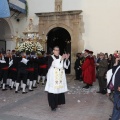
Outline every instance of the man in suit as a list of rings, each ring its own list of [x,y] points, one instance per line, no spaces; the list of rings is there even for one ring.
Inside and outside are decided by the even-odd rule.
[[[74,67],[75,71],[75,76],[76,76],[75,80],[80,80],[80,53],[77,53],[76,55],[76,59]]]
[[[97,93],[107,94],[106,93],[105,89],[106,87],[105,74],[106,74],[108,67],[108,63],[106,59],[103,57],[105,56],[104,53],[100,53],[100,59],[99,63],[96,63],[96,64],[98,67],[98,77],[99,87],[99,91]]]

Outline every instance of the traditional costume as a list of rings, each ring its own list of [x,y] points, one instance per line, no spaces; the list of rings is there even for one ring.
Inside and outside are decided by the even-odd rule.
[[[84,83],[86,83],[86,86],[84,87],[82,87],[88,89],[89,87],[90,86],[91,86],[93,82],[92,77],[91,64],[90,56],[89,55],[89,50],[86,50],[84,51],[88,53],[88,54],[85,59],[83,64],[82,65],[82,74]]]
[[[45,78],[47,73],[47,69],[48,57],[46,56],[41,56],[43,57],[39,58],[40,62],[39,63],[39,70],[38,83],[38,85],[41,78],[42,78],[42,85],[46,84],[45,83]]]
[[[7,90],[5,87],[8,74],[9,60],[7,57],[4,57],[3,54],[0,58],[0,80],[1,82],[3,78],[3,82],[2,89],[3,91]]]
[[[22,88],[23,88],[22,92],[23,94],[28,92],[25,91],[25,90],[27,82],[28,71],[27,70],[27,62],[29,65],[28,61],[30,61],[25,58],[22,58],[22,59],[18,65],[18,71],[17,80],[15,93],[18,93],[18,88],[21,81],[21,77],[22,77],[23,83]]]
[[[29,91],[33,91],[32,86],[33,86],[34,74],[34,62],[32,57],[28,57],[27,60],[29,60],[29,63],[27,65],[27,69],[26,69],[28,73],[27,80],[27,86],[29,87]]]
[[[18,70],[18,66],[19,62],[23,59],[18,55],[15,55],[17,56],[12,58],[14,59],[9,62],[9,68],[11,72],[11,80],[12,78],[11,88],[10,89],[12,90],[17,79]]]
[[[33,57],[34,67],[34,77],[33,84],[33,88],[36,88],[36,82],[38,77],[38,73],[39,63],[39,59],[37,57]]]

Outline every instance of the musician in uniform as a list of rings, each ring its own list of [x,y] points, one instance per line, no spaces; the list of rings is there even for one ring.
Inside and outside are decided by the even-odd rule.
[[[9,64],[9,68],[11,72],[11,76],[12,80],[11,87],[10,89],[12,90],[17,79],[18,69],[18,65],[19,63],[22,59],[22,57],[21,57],[19,52],[16,52],[16,53],[12,60]]]
[[[42,85],[46,84],[45,83],[45,79],[47,72],[47,67],[48,59],[45,52],[43,52],[43,56],[40,58],[39,71],[38,81],[39,81],[41,77],[42,79]]]
[[[27,65],[27,69],[25,69],[29,72],[28,73],[27,79],[29,83],[28,82],[29,90],[29,91],[33,91],[32,86],[33,86],[34,74],[34,59],[32,54],[31,56],[27,57],[27,60],[29,60],[29,63]]]
[[[6,84],[8,73],[9,62],[9,58],[4,56],[4,53],[0,53],[0,81],[4,80],[3,81],[2,89],[3,91],[7,90],[5,86]]]
[[[28,73],[27,68],[27,64],[29,64],[28,61],[30,61],[26,59],[26,53],[23,52],[22,55],[22,60],[19,62],[18,67],[18,73],[17,77],[16,88],[15,93],[19,93],[18,92],[19,85],[21,81],[21,77],[22,77],[23,83],[22,88],[22,92],[23,94],[27,93],[25,89],[26,89],[27,79]]]

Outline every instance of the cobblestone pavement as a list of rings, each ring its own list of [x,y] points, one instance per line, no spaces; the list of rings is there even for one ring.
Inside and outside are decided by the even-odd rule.
[[[69,92],[67,93],[66,94],[66,104],[58,107],[57,111],[54,112],[50,110],[50,109],[47,102],[47,93],[44,92],[44,87],[40,85],[39,85],[37,89],[33,89],[35,90],[33,92],[29,92],[26,94],[22,94],[21,91],[17,94],[14,93],[14,90],[10,91],[11,90],[4,91],[4,92],[0,90],[0,120],[108,120],[110,113],[111,115],[113,104],[112,106],[112,102],[108,99],[106,95],[97,94],[96,91],[98,90],[98,86],[96,82],[94,85],[94,86],[87,90],[82,89],[82,88],[84,85],[83,83],[78,81],[74,81],[74,76],[69,76],[71,75],[67,76]]]

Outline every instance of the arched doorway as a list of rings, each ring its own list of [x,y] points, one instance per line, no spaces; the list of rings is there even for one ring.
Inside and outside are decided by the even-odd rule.
[[[39,35],[43,37],[41,38],[45,39],[46,36],[50,34],[50,30],[51,31],[55,28],[61,27],[62,28],[66,29],[70,35],[71,39],[70,47],[71,49],[71,73],[72,75],[76,74],[74,72],[74,63],[76,58],[75,54],[78,52],[79,52],[83,51],[84,47],[84,41],[82,40],[83,20],[82,22],[83,18],[82,15],[79,15],[83,12],[80,10],[75,10],[73,11],[54,12],[38,13],[35,14],[39,17]],[[46,51],[46,47],[44,47],[45,49]],[[69,44],[68,47],[69,49]]]
[[[15,45],[15,41],[12,40],[11,37],[13,34],[14,36],[14,30],[12,25],[11,20],[6,18],[7,19],[0,18],[0,51],[3,51],[4,48],[4,51],[9,50],[13,50],[14,49],[16,44]]]
[[[5,20],[1,18],[0,19],[0,29],[1,27],[0,32],[0,51],[6,51],[6,38],[8,38],[11,33],[11,31],[9,25],[6,20]]]
[[[54,28],[48,32],[47,37],[48,37],[47,42],[47,51],[48,53],[52,53],[53,47],[55,46],[59,46],[60,50],[60,54],[62,55],[64,53],[70,53],[71,55],[71,37],[68,31],[65,29],[61,27],[58,27]],[[70,66],[68,70],[66,70],[66,74],[67,72],[69,75],[70,71]]]

